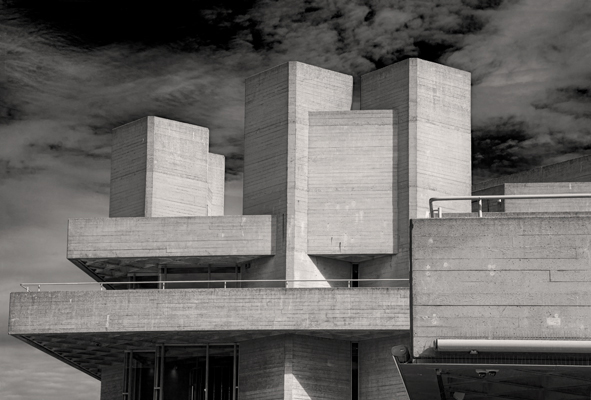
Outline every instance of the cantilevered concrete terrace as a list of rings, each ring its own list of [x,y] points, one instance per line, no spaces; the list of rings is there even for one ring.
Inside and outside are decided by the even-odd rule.
[[[407,332],[410,326],[408,288],[302,288],[298,289],[264,288],[214,289],[32,292],[11,293],[9,333],[96,377],[100,377],[101,369],[121,361],[123,350],[151,348],[158,344],[195,343],[234,343],[257,338],[289,333],[352,341],[371,339]]]

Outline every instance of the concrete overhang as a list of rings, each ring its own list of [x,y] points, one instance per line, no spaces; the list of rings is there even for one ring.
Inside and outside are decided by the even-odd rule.
[[[276,245],[276,230],[275,217],[270,215],[252,215],[246,216],[192,217],[130,218],[69,219],[68,235],[67,258],[96,280],[117,280],[131,273],[148,273],[157,274],[162,266],[180,269],[209,265],[220,267],[233,266],[260,258],[274,256]]]
[[[158,344],[207,343],[230,343],[279,334],[292,333],[355,341],[390,335],[394,332],[409,331],[409,288],[302,288],[294,289],[272,288],[244,288],[240,289],[190,289],[109,291],[25,292],[11,294],[9,333],[91,375],[99,378],[101,368],[121,361],[123,350],[152,348]]]

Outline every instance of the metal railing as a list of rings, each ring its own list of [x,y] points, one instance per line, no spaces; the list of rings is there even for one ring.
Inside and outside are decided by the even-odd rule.
[[[228,283],[244,284],[257,283],[283,283],[287,289],[290,283],[337,282],[347,282],[347,287],[351,289],[353,282],[393,282],[398,281],[408,283],[409,279],[324,279],[320,280],[192,280],[170,281],[135,281],[113,282],[78,282],[56,283],[21,283],[20,286],[28,292],[30,292],[30,287],[37,287],[37,292],[41,292],[41,286],[99,286],[100,290],[104,290],[105,286],[118,285],[140,286],[143,285],[158,285],[158,289],[165,290],[167,284],[214,284],[218,285],[223,284],[223,288],[226,289]]]
[[[482,218],[482,200],[497,199],[497,200],[510,199],[550,199],[573,198],[591,198],[591,193],[577,193],[575,194],[544,194],[522,195],[493,195],[469,196],[434,197],[429,199],[429,207],[430,217],[434,218],[434,212],[433,203],[437,201],[478,200],[478,216]],[[443,217],[441,207],[437,209],[439,218]]]

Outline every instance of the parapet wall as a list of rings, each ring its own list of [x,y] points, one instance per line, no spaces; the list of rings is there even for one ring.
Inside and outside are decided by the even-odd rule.
[[[582,339],[590,337],[591,323],[591,258],[589,249],[591,244],[591,216],[574,214],[568,217],[551,217],[435,219],[412,220],[412,316],[414,357],[433,357],[432,344],[436,338],[461,339]]]

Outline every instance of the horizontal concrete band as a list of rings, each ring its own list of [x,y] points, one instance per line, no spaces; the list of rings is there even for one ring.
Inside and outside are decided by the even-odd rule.
[[[9,334],[18,335],[57,333],[112,332],[190,331],[280,330],[285,331],[338,330],[409,330],[409,288],[351,288],[268,289],[202,289],[81,292],[58,292],[12,293],[10,303],[10,317]]]
[[[68,259],[128,257],[214,256],[251,255],[267,256],[275,254],[275,226],[274,217],[270,215],[254,215],[248,216],[183,217],[137,218],[70,219],[68,230]]]

